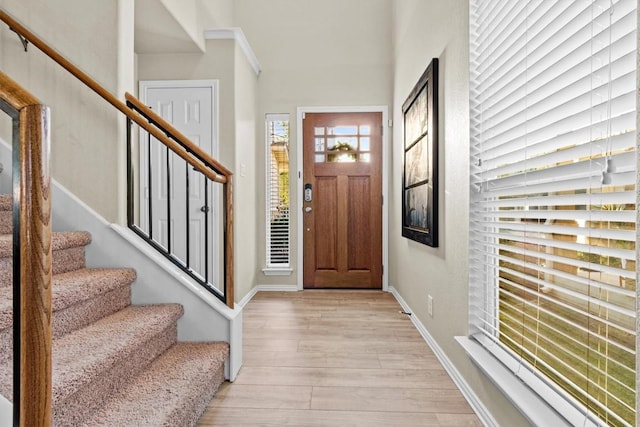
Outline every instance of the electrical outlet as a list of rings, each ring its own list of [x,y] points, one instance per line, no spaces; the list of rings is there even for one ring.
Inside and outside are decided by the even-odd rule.
[[[430,295],[428,295],[428,312],[429,316],[433,317],[433,297]]]

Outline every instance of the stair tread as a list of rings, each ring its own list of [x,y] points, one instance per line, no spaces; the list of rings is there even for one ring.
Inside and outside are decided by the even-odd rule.
[[[56,312],[79,302],[85,301],[108,292],[119,287],[131,284],[137,277],[134,269],[86,269],[86,268],[65,273],[57,274],[52,277],[52,310]],[[13,292],[12,287],[0,287],[0,330],[10,327],[12,323],[13,303]]]
[[[177,321],[183,315],[183,307],[178,304],[162,304],[164,305],[131,306],[91,324],[86,327],[63,336],[53,341],[53,403],[70,395],[122,360],[128,357],[127,348],[130,353],[150,337],[164,330]]]
[[[68,231],[64,232],[52,232],[52,250],[58,250],[87,245],[91,242],[91,235],[89,232],[81,231]],[[12,256],[13,247],[12,234],[0,235],[0,258],[8,257]]]
[[[229,353],[228,343],[185,343],[176,344],[159,357],[144,371],[118,392],[84,424],[88,426],[131,426],[194,425],[205,406],[219,387],[221,380],[215,381],[216,373],[220,372]],[[193,413],[194,406],[198,408],[197,413]]]

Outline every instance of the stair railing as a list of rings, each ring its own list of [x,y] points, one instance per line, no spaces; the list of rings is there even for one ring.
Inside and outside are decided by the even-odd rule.
[[[128,127],[128,191],[127,200],[128,226],[152,246],[233,309],[234,301],[234,270],[232,190],[232,173],[176,129],[169,123],[151,110],[129,93],[125,93],[126,103],[121,101],[81,70],[49,46],[42,40],[5,12],[0,9],[0,19],[23,39],[39,49],[101,97],[127,117]],[[133,175],[131,142],[134,138],[131,132],[131,123],[136,124],[146,133],[164,146],[174,155],[182,159],[194,170],[200,173],[211,183],[222,185],[222,201],[220,205],[222,225],[221,237],[223,245],[221,285],[211,284],[206,269],[210,262],[205,262],[205,272],[195,271],[190,264],[189,259],[182,259],[164,244],[155,239],[153,234],[136,225],[136,202],[133,192],[136,180]],[[210,206],[205,206],[205,211]]]
[[[156,126],[164,135],[145,131],[133,132],[132,119],[128,118],[127,134],[128,196],[127,216],[129,228],[198,283],[219,298],[224,300],[226,290],[219,288],[219,284],[224,282],[231,270],[232,265],[221,265],[221,258],[212,242],[215,237],[231,235],[231,210],[215,209],[216,205],[230,207],[232,198],[230,181],[231,173],[222,165],[216,162],[211,163],[206,160],[207,154],[197,146],[185,146],[188,139],[151,109],[127,92],[126,97],[128,106]],[[189,153],[207,165],[209,169],[203,171],[192,168],[189,158],[182,153]],[[169,143],[178,144],[185,151],[171,152],[167,147]],[[214,186],[222,182],[225,194],[221,194]],[[228,238],[222,237],[227,243],[231,243]],[[192,193],[199,196],[192,200]],[[201,227],[192,227],[197,223]]]
[[[14,278],[14,426],[47,426],[51,424],[51,227],[49,157],[49,110],[5,75],[0,72],[0,108],[13,118],[13,154]],[[0,19],[19,35],[25,47],[29,42],[44,53],[127,117],[129,137],[132,122],[137,125],[214,184],[223,186],[222,197],[223,283],[221,287],[207,287],[232,309],[234,304],[234,271],[232,189],[232,173],[130,94],[126,94],[127,104],[121,101],[4,11],[0,9]],[[188,263],[172,261],[195,278]],[[134,203],[131,192],[128,196],[127,213],[132,215]],[[128,171],[128,189],[131,190],[134,180],[131,166]],[[150,244],[160,251],[163,245]],[[131,227],[133,222],[130,216],[127,223]]]
[[[49,109],[0,71],[0,108],[11,117],[13,128],[12,142],[13,150],[12,166],[13,182],[13,350],[13,426],[51,426],[52,315],[51,294],[52,268],[50,177],[49,171],[50,145],[50,126]]]

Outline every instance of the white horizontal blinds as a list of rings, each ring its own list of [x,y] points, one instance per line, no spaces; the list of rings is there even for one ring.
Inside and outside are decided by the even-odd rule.
[[[266,119],[267,137],[267,231],[266,235],[267,246],[266,250],[268,267],[283,266],[288,266],[290,261],[290,221],[289,198],[289,114],[268,114]]]
[[[472,0],[470,12],[471,134],[471,293],[473,329],[503,346],[522,361],[522,368],[535,371],[587,409],[591,416],[608,425],[636,425],[635,401],[636,221],[636,0],[524,1]]]

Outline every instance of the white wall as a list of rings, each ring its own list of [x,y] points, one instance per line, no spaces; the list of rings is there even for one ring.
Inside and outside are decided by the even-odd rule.
[[[52,176],[110,221],[117,221],[119,208],[125,199],[118,196],[118,178],[120,153],[124,144],[124,134],[118,133],[119,113],[31,45],[26,53],[16,35],[3,24],[0,41],[0,64],[5,72],[52,109]],[[1,7],[114,94],[123,87],[121,72],[118,67],[123,58],[117,51],[127,33],[134,29],[119,27],[118,2],[75,0],[58,0],[54,2],[42,0],[0,0]],[[3,131],[5,139],[11,138]]]
[[[258,104],[256,118],[256,131],[259,143],[256,147],[256,173],[258,177],[258,197],[257,201],[258,231],[256,238],[259,270],[265,266],[265,224],[263,218],[265,200],[264,195],[265,157],[264,119],[266,113],[289,113],[291,121],[291,149],[290,154],[292,231],[291,242],[297,242],[297,223],[295,214],[298,204],[296,173],[303,165],[296,165],[296,107],[389,105],[391,101],[391,4],[390,0],[234,0],[234,24],[243,30],[263,69],[258,80]],[[258,284],[275,285],[297,285],[297,249],[293,245],[291,255],[294,271],[290,276],[265,276],[258,272]]]
[[[468,181],[469,165],[468,2],[464,0],[402,0],[393,2],[394,42],[395,61],[394,70],[394,153],[392,166],[391,201],[392,207],[390,229],[390,286],[395,287],[436,342],[501,426],[522,426],[529,425],[507,400],[470,361],[460,346],[454,341],[454,337],[468,333],[468,214],[469,200]],[[403,161],[402,104],[433,57],[440,60],[439,109],[439,179],[440,207],[439,248],[432,248],[401,237],[402,172]],[[427,295],[433,296],[433,318],[427,314]]]

